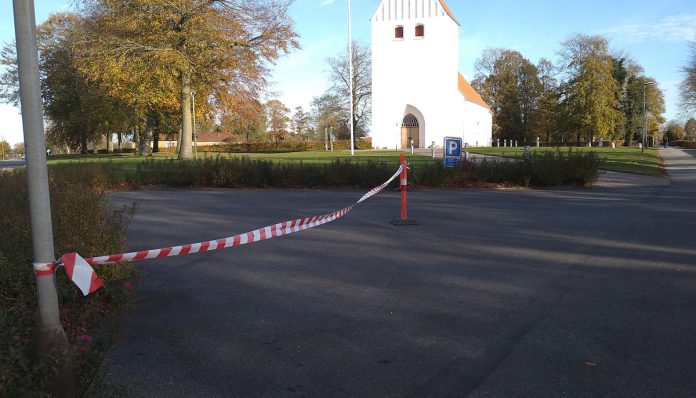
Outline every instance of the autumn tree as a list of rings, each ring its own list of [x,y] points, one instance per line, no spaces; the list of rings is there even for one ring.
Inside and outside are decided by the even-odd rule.
[[[593,138],[610,139],[616,130],[617,124],[621,122],[622,116],[619,110],[618,84],[613,74],[614,70],[614,59],[609,52],[608,41],[602,36],[591,36],[580,34],[576,34],[563,42],[559,54],[561,58],[561,69],[566,77],[561,89],[562,95],[561,100],[564,106],[566,114],[567,128],[575,134],[577,144],[584,140],[589,143]]]
[[[682,70],[685,76],[680,85],[680,94],[683,108],[685,112],[696,113],[696,42],[692,42],[689,44],[690,52],[689,59],[686,66]]]
[[[0,75],[0,101],[19,107],[19,84],[18,69],[16,51],[16,45],[13,41],[12,43],[5,43],[0,51],[0,63],[4,68],[3,72]]]
[[[476,74],[472,84],[491,107],[493,114],[493,133],[495,137],[531,141],[537,114],[539,110],[539,102],[543,88],[538,76],[538,69],[517,51],[506,49],[486,49],[475,64]]]
[[[352,64],[353,68],[352,93],[350,89],[350,64],[348,51],[341,55],[327,58],[328,72],[331,86],[328,92],[336,97],[350,120],[351,98],[353,106],[353,121],[346,120],[348,124],[352,121],[355,139],[366,136],[371,115],[372,75],[371,51],[369,45],[356,41],[351,42],[352,50]]]
[[[0,154],[1,158],[0,159],[5,160],[9,158],[11,153],[11,148],[10,144],[6,141],[4,137],[0,137]]]
[[[176,80],[176,90],[169,95],[178,99],[183,133],[180,138],[179,159],[192,159],[191,91],[195,89],[197,98],[212,98],[210,102],[196,106],[223,106],[239,98],[245,99],[259,98],[266,85],[266,79],[269,73],[268,64],[298,45],[291,18],[288,13],[289,1],[263,0],[139,0],[126,2],[118,0],[84,0],[90,19],[94,21],[93,34],[87,42],[93,50],[91,59],[102,58],[126,71],[126,82],[132,72],[138,77],[146,76],[155,82]],[[157,102],[140,104],[146,110],[156,106]],[[157,91],[157,84],[147,84],[146,89]]]
[[[20,157],[24,157],[25,155],[25,146],[23,142],[22,143],[18,143],[14,145],[13,152],[15,156]]]
[[[629,132],[634,132],[634,139],[638,139],[644,127],[647,126],[646,135],[656,137],[660,127],[665,121],[663,114],[665,111],[665,104],[664,95],[658,86],[656,81],[652,78],[640,75],[633,78],[629,81],[629,85],[627,89],[627,95],[630,103],[634,104],[633,118],[627,121]]]
[[[289,116],[290,110],[280,101],[276,99],[268,101],[265,106],[267,114],[267,123],[269,129],[269,133],[276,144],[279,142],[284,140],[290,118]]]
[[[684,140],[685,136],[684,126],[680,123],[674,120],[668,122],[664,127],[664,133],[669,141]]]
[[[96,140],[100,134],[111,135],[111,128],[122,128],[124,118],[127,118],[128,111],[122,102],[107,95],[99,83],[91,80],[79,69],[80,51],[78,44],[84,32],[84,19],[75,13],[58,13],[50,15],[46,21],[37,27],[42,96],[47,124],[47,141],[58,146],[65,145],[73,149],[80,148],[83,153],[87,151],[87,142]],[[18,105],[18,85],[16,79],[16,58],[14,45],[5,45],[2,51],[2,62],[7,67],[1,79],[2,92],[1,96],[4,101]]]
[[[252,99],[241,103],[236,107],[223,109],[219,114],[221,122],[219,128],[224,131],[228,131],[233,134],[245,137],[245,143],[249,144],[253,141],[263,140],[267,134],[266,133],[267,119],[266,110],[263,104],[259,100]]]
[[[693,141],[696,140],[696,119],[692,118],[686,122],[684,127],[685,135],[685,139]]]

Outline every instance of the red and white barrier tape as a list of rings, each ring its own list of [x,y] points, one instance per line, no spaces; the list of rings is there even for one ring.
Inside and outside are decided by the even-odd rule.
[[[82,291],[85,296],[104,285],[90,265],[114,263],[185,255],[229,248],[282,236],[312,228],[328,223],[344,216],[360,203],[380,192],[401,173],[403,166],[400,166],[393,176],[382,184],[374,188],[365,194],[356,202],[339,210],[323,215],[292,220],[264,227],[230,237],[178,246],[94,257],[84,259],[76,253],[64,254],[59,261],[53,264],[34,264],[35,273],[39,276],[53,275],[55,268],[60,265],[64,266],[69,277]]]

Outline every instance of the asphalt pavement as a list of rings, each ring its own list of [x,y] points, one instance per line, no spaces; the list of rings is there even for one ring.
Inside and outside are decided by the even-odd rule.
[[[16,168],[17,167],[24,166],[26,163],[26,161],[22,159],[11,159],[9,160],[0,160],[0,170]]]
[[[390,189],[359,205],[344,218],[315,229],[238,248],[181,257],[141,261],[144,270],[136,306],[123,315],[120,338],[107,352],[103,372],[106,381],[128,397],[498,397],[565,396],[696,397],[696,189],[696,150],[661,149],[670,176],[659,183],[612,184],[590,188],[481,190],[418,190],[409,192],[409,214],[419,225],[395,226],[388,222],[399,215],[399,192]],[[130,250],[147,249],[224,237],[282,221],[334,211],[358,199],[364,192],[353,190],[146,190],[111,194],[114,205],[137,201],[140,206],[128,232]]]

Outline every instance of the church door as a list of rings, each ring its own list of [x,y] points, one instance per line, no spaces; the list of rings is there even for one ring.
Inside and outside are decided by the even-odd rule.
[[[419,126],[417,118],[413,114],[409,113],[409,114],[405,116],[402,122],[401,131],[401,145],[402,149],[410,149],[412,140],[414,148],[420,148],[419,137]]]

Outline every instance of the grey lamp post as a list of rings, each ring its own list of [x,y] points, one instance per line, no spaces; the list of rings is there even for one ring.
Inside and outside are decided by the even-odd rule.
[[[53,237],[43,120],[34,6],[33,0],[14,0],[13,5],[20,94],[27,169],[26,173],[28,186],[30,219],[34,262],[46,264],[54,263],[54,254]],[[59,318],[59,303],[53,274],[36,275],[36,285],[39,327],[38,334],[38,344],[39,354],[48,355],[49,347],[54,346],[62,350],[69,350],[69,344]],[[54,380],[53,393],[58,396],[74,396],[74,388],[70,363],[62,366]]]
[[[349,85],[350,107],[350,137],[351,141],[350,146],[351,152],[351,156],[354,156],[355,147],[354,146],[354,112],[353,81],[354,70],[353,69],[352,37],[351,26],[351,9],[350,0],[347,1],[348,8],[348,39],[349,61]]]
[[[194,152],[194,159],[197,159],[197,135],[195,109],[195,91],[193,90],[191,91],[192,103],[192,114],[193,124],[192,128],[193,130]]]
[[[650,85],[654,85],[656,83],[649,81],[647,81],[643,83],[643,122],[642,141],[642,145],[641,152],[644,153],[644,149],[646,144],[647,126],[646,102],[646,86]]]

